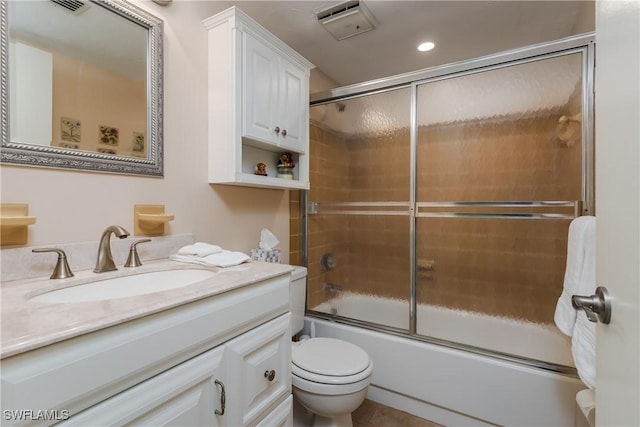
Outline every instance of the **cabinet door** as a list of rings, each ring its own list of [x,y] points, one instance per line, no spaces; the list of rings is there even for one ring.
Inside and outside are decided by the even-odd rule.
[[[216,382],[222,375],[221,363],[224,349],[220,347],[209,351],[98,404],[58,424],[62,426],[85,426],[89,425],[112,426],[128,425],[133,426],[224,426],[226,417],[218,415],[214,412],[221,409],[223,383]]]
[[[227,375],[229,379],[227,388],[229,396],[234,396],[233,400],[227,398],[227,406],[230,420],[242,420],[241,425],[245,426],[251,425],[291,394],[291,363],[290,348],[291,344],[290,325],[290,314],[288,313],[242,335],[226,344],[226,354],[228,370]]]
[[[278,75],[278,57],[274,51],[250,35],[243,32],[243,56],[242,79],[243,83],[242,130],[244,136],[274,145],[278,145],[279,133],[282,125],[278,124],[278,86],[279,82]]]
[[[280,117],[279,121],[281,129],[280,147],[300,153],[305,153],[307,148],[308,134],[308,113],[309,109],[308,92],[308,79],[304,71],[286,60],[282,59],[280,63],[281,65],[280,78]]]

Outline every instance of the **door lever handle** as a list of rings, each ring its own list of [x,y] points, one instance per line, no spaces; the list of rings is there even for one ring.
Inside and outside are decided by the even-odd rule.
[[[571,299],[572,305],[576,310],[580,309],[584,310],[589,321],[594,322],[599,321],[604,324],[609,324],[611,317],[611,301],[607,289],[604,287],[597,287],[594,295],[588,296],[573,295]]]

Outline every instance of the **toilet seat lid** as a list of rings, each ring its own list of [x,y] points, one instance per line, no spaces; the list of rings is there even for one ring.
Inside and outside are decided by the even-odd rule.
[[[292,360],[293,364],[302,369],[311,373],[329,376],[348,376],[357,374],[365,370],[370,364],[370,359],[368,354],[358,346],[345,341],[325,337],[321,338],[314,338],[304,341],[300,344],[292,348]]]

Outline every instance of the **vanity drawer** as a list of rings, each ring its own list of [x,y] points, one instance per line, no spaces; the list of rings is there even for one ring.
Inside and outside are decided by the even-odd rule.
[[[242,419],[242,426],[253,425],[261,416],[291,395],[291,355],[290,312],[254,329],[231,341],[225,345],[228,371],[232,377],[227,382],[229,389],[229,394],[235,395],[238,401],[233,402],[228,399],[228,407],[233,419]],[[237,387],[241,392],[235,392]],[[236,418],[236,413],[241,416]]]

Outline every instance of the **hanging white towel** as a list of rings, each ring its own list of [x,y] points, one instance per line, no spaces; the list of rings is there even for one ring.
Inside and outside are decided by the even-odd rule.
[[[563,290],[557,302],[554,318],[555,323],[564,334],[571,336],[575,325],[577,312],[573,307],[571,302],[571,298],[573,294],[588,295],[592,294],[595,289],[595,278],[593,283],[587,283],[581,280],[585,264],[585,260],[586,250],[588,245],[586,241],[588,235],[592,234],[593,238],[590,244],[595,246],[595,217],[591,216],[582,216],[573,220],[570,225],[568,235],[566,268],[564,278]]]
[[[567,258],[567,262],[562,293],[558,300],[554,317],[555,323],[562,332],[571,337],[571,346],[574,362],[580,378],[590,389],[595,389],[596,366],[595,361],[596,356],[595,323],[590,321],[582,310],[578,311],[572,306],[571,299],[572,295],[579,295],[588,296],[595,293],[596,285],[596,219],[592,216],[583,216],[573,220],[569,228]]]
[[[571,341],[572,352],[575,365],[579,376],[586,385],[591,389],[595,389],[596,381],[596,323],[588,320],[585,312],[580,310],[577,314]],[[596,229],[595,218],[592,221],[588,222],[585,239],[585,250],[584,263],[578,289],[579,295],[591,295],[595,293],[596,285]]]
[[[595,335],[596,323],[589,321],[584,313],[579,313],[577,318],[576,323],[571,341],[572,354],[577,371],[580,378],[590,389],[595,390],[596,386],[596,337]]]
[[[221,252],[212,254],[204,257],[198,257],[175,254],[168,257],[172,260],[180,262],[219,267],[229,267],[238,265],[246,262],[250,262],[251,258],[247,255],[241,252],[235,252],[226,250],[222,250]]]
[[[185,246],[179,249],[178,252],[179,255],[189,256],[204,257],[213,254],[221,252],[222,248],[219,246],[201,242],[197,242],[193,244]]]

